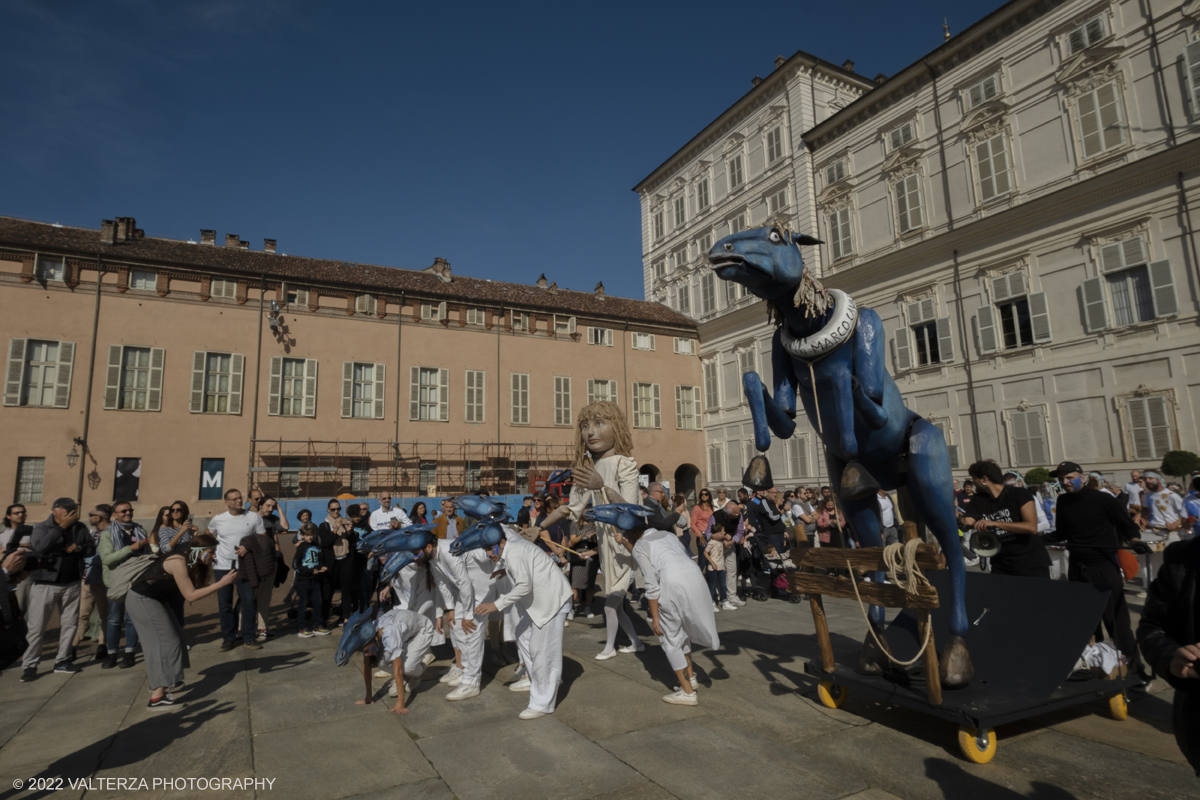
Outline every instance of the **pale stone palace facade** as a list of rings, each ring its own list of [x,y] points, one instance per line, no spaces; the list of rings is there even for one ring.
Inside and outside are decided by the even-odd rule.
[[[770,327],[763,304],[713,283],[699,251],[733,230],[777,217],[796,230],[812,232],[826,243],[805,250],[806,263],[829,286],[841,288],[880,313],[888,340],[888,363],[909,405],[944,429],[959,471],[981,456],[1024,470],[1069,459],[1119,478],[1131,467],[1157,464],[1168,449],[1200,450],[1200,278],[1192,208],[1200,198],[1200,3],[1013,0],[890,78],[871,85],[802,53],[792,57],[635,188],[641,196],[647,295],[699,320],[710,484],[735,486],[753,447],[739,373],[754,367],[769,380]],[[793,439],[769,453],[780,484],[814,483],[824,478],[823,450],[804,420]],[[751,192],[731,198],[716,193],[705,211],[694,201],[708,180],[717,188],[742,152],[750,152],[746,180],[763,187],[763,203]],[[771,163],[771,119],[805,121],[784,142],[789,166],[767,179],[752,154],[760,143]],[[684,227],[673,224],[680,209],[690,217]],[[687,261],[674,255],[691,246]]]

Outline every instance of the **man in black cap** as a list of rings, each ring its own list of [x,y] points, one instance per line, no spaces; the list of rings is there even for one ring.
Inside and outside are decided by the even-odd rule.
[[[78,623],[84,548],[91,542],[87,527],[79,521],[78,507],[73,499],[64,497],[53,501],[51,517],[34,526],[30,537],[31,551],[29,555],[32,582],[27,613],[28,647],[22,660],[23,671],[21,682],[36,680],[44,632],[56,606],[60,617],[59,643],[54,672],[71,674],[81,671],[70,660],[73,639]]]
[[[1107,587],[1112,590],[1101,621],[1116,647],[1136,669],[1142,679],[1141,690],[1149,685],[1150,679],[1141,662],[1124,594],[1124,576],[1116,557],[1122,541],[1137,542],[1139,530],[1116,498],[1104,492],[1089,488],[1084,470],[1075,462],[1063,462],[1051,473],[1066,490],[1057,500],[1056,538],[1066,543],[1069,556],[1068,580]],[[1097,641],[1102,638],[1098,628]]]

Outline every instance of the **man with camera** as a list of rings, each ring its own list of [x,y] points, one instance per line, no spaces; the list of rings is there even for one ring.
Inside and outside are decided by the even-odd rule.
[[[70,660],[72,645],[78,621],[84,550],[91,542],[87,527],[79,521],[78,507],[72,498],[59,498],[53,502],[51,517],[34,526],[30,539],[31,548],[25,567],[30,570],[32,583],[26,616],[28,647],[22,660],[22,682],[35,681],[45,629],[57,606],[60,619],[59,643],[54,672],[73,674],[80,671]]]

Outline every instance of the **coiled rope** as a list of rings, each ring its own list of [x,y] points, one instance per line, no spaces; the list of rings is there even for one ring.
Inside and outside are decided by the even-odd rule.
[[[888,580],[911,596],[918,596],[921,586],[929,586],[930,582],[916,562],[917,551],[921,543],[919,539],[913,539],[902,543],[895,543],[884,547],[882,556],[888,575]],[[880,640],[870,619],[859,592],[858,583],[849,559],[846,561],[854,591],[864,618],[868,623],[868,629],[880,648],[892,663],[901,666],[911,666],[921,659],[931,639],[932,625],[926,624],[925,636],[919,651],[911,660],[901,661],[892,655],[889,648]]]

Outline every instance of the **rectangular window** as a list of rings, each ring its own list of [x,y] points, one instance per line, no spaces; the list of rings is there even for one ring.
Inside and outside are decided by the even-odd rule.
[[[1067,34],[1069,55],[1073,55],[1095,44],[1104,38],[1105,26],[1101,15],[1091,18],[1079,26],[1070,30]]]
[[[696,241],[697,251],[697,255],[702,258],[712,249],[712,236],[710,232],[700,237]]]
[[[524,332],[529,330],[528,320],[528,316],[526,313],[513,311],[511,314],[511,318],[512,330]]]
[[[445,301],[437,304],[429,303],[422,303],[420,307],[422,320],[439,321],[446,319],[447,311]]]
[[[420,490],[426,490],[430,487],[436,487],[437,483],[437,463],[434,461],[420,461],[419,466],[418,482]]]
[[[147,406],[147,395],[149,384],[150,362],[151,348],[123,347],[121,371],[121,389],[119,403],[120,409],[145,410]]]
[[[681,386],[675,386],[675,393],[677,430],[700,430],[700,391],[699,387]]]
[[[730,190],[740,188],[744,182],[742,155],[739,154],[730,159],[728,163],[729,181]]]
[[[59,342],[51,341],[29,340],[25,357],[25,377],[23,383],[21,405],[28,406],[53,407],[55,403],[55,392],[58,374]]]
[[[746,229],[747,226],[745,214],[739,214],[729,221],[730,235]]]
[[[679,285],[677,297],[678,305],[677,309],[681,314],[690,315],[691,311],[691,285],[689,279]]]
[[[359,418],[374,418],[375,386],[375,364],[355,363],[353,366],[352,417]]]
[[[157,411],[161,409],[162,380],[165,351],[161,348],[151,348],[117,345],[110,345],[103,398],[103,408],[107,410],[138,410]]]
[[[480,490],[481,486],[482,463],[478,461],[467,461],[465,471],[465,490],[468,492],[476,492]]]
[[[42,502],[45,457],[18,457],[17,482],[15,498],[15,502],[22,503],[38,504]]]
[[[710,205],[710,195],[708,178],[698,181],[697,188],[697,206],[699,211],[707,210]]]
[[[236,299],[236,281],[232,281],[221,279],[213,279],[210,283],[210,296],[214,298],[229,299]]]
[[[675,228],[680,228],[686,223],[686,196],[681,192],[674,200],[674,220]]]
[[[529,374],[512,373],[511,378],[512,400],[511,420],[513,424],[529,424]]]
[[[229,413],[229,402],[231,390],[232,366],[232,354],[207,353],[205,363],[204,386],[204,413]]]
[[[785,453],[788,463],[789,473],[792,478],[805,477],[809,475],[807,441],[796,435],[785,441]]]
[[[902,147],[913,141],[915,137],[912,123],[908,122],[892,130],[889,134],[889,142],[893,151]]]
[[[785,187],[767,197],[768,214],[773,214],[777,213],[786,208],[788,204],[787,199],[787,191]]]
[[[555,315],[553,320],[555,336],[567,336],[576,332],[576,317],[566,317]]]
[[[737,360],[739,372],[743,375],[747,373],[756,371],[756,356],[753,349],[746,348],[737,351]]]
[[[969,87],[965,92],[968,110],[973,109],[978,106],[993,99],[998,95],[999,83],[997,76],[992,75]]]
[[[1039,409],[1024,412],[1016,411],[1011,412],[1011,417],[1015,466],[1026,467],[1044,466],[1050,462],[1049,452],[1047,442],[1044,415]]]
[[[485,309],[474,307],[466,309],[466,324],[469,326],[483,327],[485,324]]]
[[[485,419],[485,373],[481,370],[465,370],[465,421],[469,423],[483,423]]]
[[[829,234],[834,262],[853,254],[853,245],[850,226],[850,208],[847,206],[831,213],[829,217]]]
[[[695,355],[695,340],[687,338],[674,337],[674,351],[676,354]]]
[[[280,462],[280,471],[279,476],[280,494],[289,497],[297,497],[301,494],[300,471],[304,460],[299,457],[281,457]]]
[[[664,211],[660,209],[653,213],[653,239],[656,241],[662,239],[665,234],[664,217]]]
[[[134,269],[129,271],[129,288],[136,290],[154,290],[156,287],[156,272],[147,270],[138,270]]]
[[[189,407],[191,413],[217,413],[240,414],[242,409],[243,376],[245,356],[238,354],[195,351],[193,357],[191,393]],[[154,399],[154,377],[152,373],[151,378],[151,403]],[[153,352],[150,367],[155,368]],[[114,405],[116,397],[115,391],[113,397]],[[112,351],[110,347],[110,365]]]
[[[515,464],[515,470],[514,475],[516,484],[515,489],[517,494],[525,494],[530,493],[528,476],[530,468],[530,462],[526,461],[517,461]]]
[[[846,178],[846,163],[845,159],[840,159],[828,165],[825,169],[825,173],[826,187]]]
[[[747,296],[747,292],[744,286],[733,281],[724,281],[725,289],[726,306],[734,306],[739,300]]]
[[[1116,82],[1110,82],[1077,97],[1081,141],[1084,159],[1088,159],[1119,147],[1124,143],[1124,136]]]
[[[659,384],[635,383],[633,387],[634,413],[634,427],[656,429],[661,428],[660,399]]]
[[[979,178],[981,200],[985,202],[997,197],[1006,195],[1010,192],[1009,172],[1004,137],[1002,133],[975,145],[975,154]]]
[[[370,460],[363,458],[354,458],[349,461],[350,483],[350,488],[352,493],[359,494],[367,494],[371,492],[370,477]]]
[[[1169,420],[1166,396],[1152,396],[1141,398],[1130,398],[1126,400],[1130,435],[1134,458],[1140,460],[1160,459],[1172,448],[1173,438]]]
[[[613,345],[613,329],[588,327],[588,345],[611,346]]]
[[[723,460],[722,456],[721,445],[717,444],[710,444],[708,450],[708,455],[709,477],[710,481],[719,481],[723,480]]]
[[[301,288],[288,286],[284,295],[285,303],[289,306],[307,307],[309,303],[309,290]]]
[[[910,175],[894,184],[897,214],[899,229],[902,234],[918,229],[922,226],[921,203],[919,184],[919,174]]]
[[[418,414],[416,419],[423,421],[435,421],[440,419],[440,370],[436,368],[422,368],[418,369]]]
[[[916,350],[916,360],[917,366],[926,366],[941,363],[941,357],[936,323],[931,322],[916,325],[911,328]]]
[[[659,280],[664,278],[666,274],[666,264],[665,259],[660,259],[652,263],[652,267],[654,278]]]
[[[1187,95],[1193,120],[1200,118],[1200,41],[1192,41],[1184,47]]]
[[[284,416],[304,416],[305,389],[305,359],[284,358],[281,363],[280,414]]]
[[[701,274],[700,283],[701,315],[708,315],[716,310],[715,276],[709,270]]]
[[[783,157],[782,131],[781,126],[777,126],[766,133],[767,154],[767,160],[768,164],[773,164]]]
[[[60,257],[43,256],[39,254],[37,257],[37,271],[41,280],[45,282],[64,282],[65,278],[65,260]]]
[[[1118,326],[1129,325],[1150,320],[1155,318],[1153,298],[1147,268],[1143,265],[1106,276],[1113,309],[1114,324]]]
[[[715,409],[719,407],[719,389],[717,363],[713,360],[703,362],[703,375],[705,394],[704,404],[707,409]]]
[[[617,389],[615,381],[603,379],[589,379],[587,386],[587,401],[589,405],[594,402],[605,401],[616,402],[617,398]]]
[[[554,381],[554,424],[568,426],[572,424],[571,403],[571,377],[555,376]]]
[[[998,304],[997,309],[1000,316],[1005,348],[1009,349],[1027,346],[1033,344],[1032,322],[1027,298],[1021,297],[1010,302]]]
[[[652,334],[633,332],[632,337],[632,348],[638,350],[653,350],[655,346],[655,336]]]

